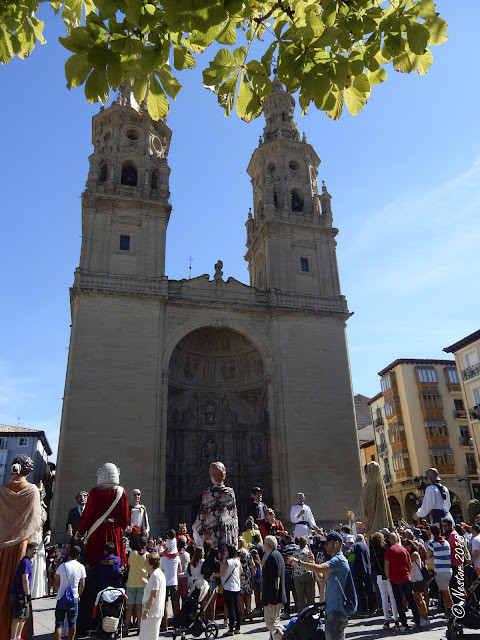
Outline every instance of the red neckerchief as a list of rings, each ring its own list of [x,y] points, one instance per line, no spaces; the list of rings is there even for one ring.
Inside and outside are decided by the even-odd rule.
[[[445,538],[443,536],[439,535],[440,536],[434,536],[434,540],[437,542],[439,542],[442,546],[445,545]]]

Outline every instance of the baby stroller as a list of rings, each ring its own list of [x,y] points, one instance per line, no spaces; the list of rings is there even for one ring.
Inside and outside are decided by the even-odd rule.
[[[218,635],[218,625],[214,622],[205,623],[202,617],[202,613],[207,609],[217,590],[214,591],[203,609],[201,604],[207,595],[209,590],[208,584],[205,580],[200,578],[195,581],[193,590],[190,595],[186,598],[181,610],[175,617],[173,621],[174,629],[172,635],[175,640],[178,634],[184,640],[186,634],[191,633],[194,637],[199,638],[204,632],[206,640],[215,640]]]
[[[317,603],[303,609],[295,621],[288,626],[282,640],[325,640],[325,635],[323,622],[320,613],[320,607],[326,603]]]
[[[480,629],[480,576],[473,581],[470,587],[466,589],[467,595],[464,603],[455,604],[452,610],[452,616],[448,619],[446,635],[447,640],[455,640],[463,636],[463,627],[471,629]]]
[[[125,604],[127,597],[123,588],[116,588],[108,587],[98,593],[95,604],[93,617],[97,619],[97,629],[95,633],[95,638],[99,640],[115,640],[122,637],[122,630],[124,626],[124,614]]]

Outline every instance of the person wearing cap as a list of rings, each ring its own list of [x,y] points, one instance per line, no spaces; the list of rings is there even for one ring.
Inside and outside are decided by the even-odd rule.
[[[296,563],[303,568],[315,572],[321,581],[326,581],[325,604],[325,640],[344,640],[345,632],[348,622],[348,617],[344,606],[347,577],[350,571],[348,561],[342,552],[343,539],[341,534],[335,531],[330,533],[326,536],[325,551],[331,556],[330,560],[319,565],[313,562],[313,555],[309,556],[308,563],[291,557],[289,561],[292,565]]]
[[[311,534],[312,529],[318,532],[319,530],[317,526],[311,510],[309,506],[305,504],[305,497],[303,493],[299,492],[296,497],[296,504],[291,507],[290,518],[293,525],[295,525],[294,536],[296,538],[303,536],[309,538]]]
[[[421,506],[417,511],[415,515],[417,519],[429,516],[432,524],[438,525],[442,533],[442,519],[451,519],[453,525],[455,524],[453,518],[450,513],[451,504],[449,491],[441,482],[438,470],[434,468],[430,468],[425,473],[428,485],[425,491],[425,495]]]
[[[130,523],[126,530],[126,534],[128,535],[130,542],[130,548],[133,550],[138,550],[140,538],[144,535],[148,540],[150,530],[147,511],[144,505],[140,504],[141,496],[141,491],[138,489],[134,489],[131,493],[131,504],[129,505],[130,515]]]
[[[91,489],[75,538],[76,539],[82,538],[89,532],[84,554],[90,566],[96,567],[104,555],[104,545],[108,542],[114,542],[116,554],[121,560],[121,566],[125,566],[127,562],[123,539],[123,532],[129,524],[130,516],[127,494],[124,488],[119,485],[119,470],[114,463],[105,463],[97,472],[97,486]],[[93,525],[102,517],[103,521],[94,529]],[[113,509],[103,517],[116,500],[116,504]],[[120,497],[117,501],[118,494]]]
[[[248,516],[253,518],[255,522],[261,531],[262,524],[265,522],[265,510],[267,509],[267,505],[263,501],[263,489],[257,486],[252,488],[251,495],[252,500],[249,505],[248,512]]]

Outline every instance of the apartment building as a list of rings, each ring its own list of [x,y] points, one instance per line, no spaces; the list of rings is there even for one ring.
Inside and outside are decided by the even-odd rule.
[[[467,415],[456,365],[454,360],[434,360],[398,359],[379,372],[381,391],[369,401],[374,429],[377,456],[387,488],[392,514],[394,521],[401,517],[411,522],[417,508],[416,501],[422,498],[426,486],[425,472],[430,466],[438,469],[445,484],[449,488],[452,501],[452,513],[455,518],[466,518],[469,500],[480,495],[480,485],[477,474],[478,459],[471,440]]]
[[[474,458],[477,464],[476,473],[480,477],[480,365],[480,330],[443,349],[448,353],[452,353],[455,357],[457,369],[460,373],[459,377],[462,393],[466,423],[464,427],[465,437],[472,446],[475,453]],[[478,495],[474,497],[480,499]]]
[[[28,479],[32,483],[38,484],[40,480],[45,481],[45,477],[47,472],[47,462],[48,456],[52,455],[52,451],[44,431],[16,426],[6,425],[0,424],[0,485],[8,482],[11,478],[10,467],[15,457],[21,454],[28,455],[33,461],[34,465],[34,469]]]

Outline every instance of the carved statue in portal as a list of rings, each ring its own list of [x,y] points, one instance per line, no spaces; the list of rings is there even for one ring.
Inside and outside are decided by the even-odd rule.
[[[215,406],[213,400],[211,396],[208,396],[206,401],[205,408],[205,423],[208,424],[215,424],[215,417],[216,411]]]
[[[221,367],[222,376],[225,381],[230,381],[234,380],[235,376],[236,368],[234,359],[227,359],[222,362]]]
[[[219,460],[219,449],[216,443],[212,439],[206,440],[203,445],[203,455],[205,463],[210,463]]]
[[[198,359],[193,357],[189,355],[186,359],[184,365],[184,374],[186,378],[190,379],[194,378],[199,364]]]

